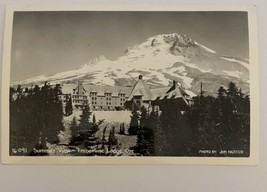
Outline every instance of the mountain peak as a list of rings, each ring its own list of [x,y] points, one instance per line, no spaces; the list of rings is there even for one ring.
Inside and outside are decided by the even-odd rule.
[[[174,44],[178,44],[180,46],[194,46],[195,44],[195,43],[187,34],[171,33],[172,34],[167,34],[157,35],[153,37],[147,39],[150,41],[151,41],[151,46],[154,46],[158,44],[156,43],[165,43],[173,45]]]
[[[149,49],[154,48],[158,50],[165,50],[173,52],[175,48],[178,49],[182,47],[190,47],[197,46],[197,45],[194,40],[186,34],[172,33],[168,34],[161,34],[155,35],[146,39],[147,40],[138,45],[133,45],[129,47],[125,50],[124,55],[127,55],[133,52],[135,52],[139,50]]]

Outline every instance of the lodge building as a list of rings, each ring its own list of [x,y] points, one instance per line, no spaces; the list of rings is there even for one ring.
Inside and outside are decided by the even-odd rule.
[[[173,81],[173,85],[169,86],[155,88],[151,88],[143,79],[142,75],[140,75],[139,78],[133,87],[115,86],[103,86],[87,84],[83,85],[81,81],[78,82],[78,84],[62,84],[62,99],[64,105],[66,98],[71,97],[73,106],[79,107],[85,104],[89,104],[93,110],[131,110],[134,105],[139,107],[144,106],[148,107],[152,105],[159,106],[163,103],[168,103],[171,105],[178,105],[181,110],[187,106],[192,104],[192,97],[195,95],[192,91],[184,89],[175,81]]]
[[[62,85],[62,89],[63,105],[66,101],[66,99],[69,95],[71,97],[73,106],[78,107],[79,107],[85,104],[89,104],[92,108],[94,110],[120,110],[124,109],[124,105],[127,100],[129,96],[130,90],[132,89],[131,87],[115,86],[102,86],[86,84],[83,85],[81,81],[79,81],[78,84],[64,84]]]

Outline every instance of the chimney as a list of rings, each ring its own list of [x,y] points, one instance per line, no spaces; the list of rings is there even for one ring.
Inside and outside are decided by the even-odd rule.
[[[175,89],[177,84],[175,80],[173,80],[173,88]]]
[[[83,91],[83,82],[82,81],[78,81],[78,95],[82,95]]]

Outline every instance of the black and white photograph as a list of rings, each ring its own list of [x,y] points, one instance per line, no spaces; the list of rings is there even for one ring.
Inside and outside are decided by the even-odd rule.
[[[251,90],[255,76],[250,72],[258,63],[252,62],[251,39],[249,16],[249,11],[210,10],[206,11],[126,11],[109,10],[69,11],[15,11],[13,11],[11,23],[9,63],[8,95],[8,127],[4,127],[8,141],[6,145],[9,157],[29,157],[38,156],[38,158],[55,157],[80,157],[88,159],[98,157],[104,158],[113,157],[130,157],[134,159],[160,157],[172,158],[235,159],[249,159],[255,152],[251,145],[257,125],[252,125],[252,98],[257,94]]]

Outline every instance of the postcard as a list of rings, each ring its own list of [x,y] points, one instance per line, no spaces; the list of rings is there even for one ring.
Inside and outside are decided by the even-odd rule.
[[[256,8],[252,6],[184,6],[160,7],[132,6],[120,8],[109,6],[30,6],[8,6],[6,12],[2,80],[2,163],[7,164],[156,164],[253,165],[258,163],[259,125],[259,107]]]

